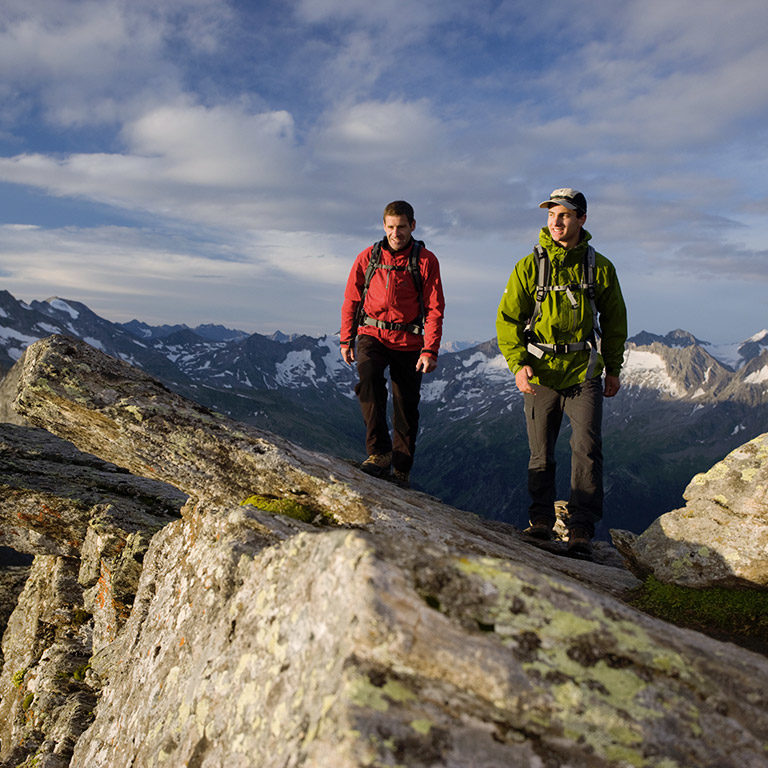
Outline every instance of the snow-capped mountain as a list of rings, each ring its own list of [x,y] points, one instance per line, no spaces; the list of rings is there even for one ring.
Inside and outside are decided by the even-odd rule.
[[[308,447],[351,459],[362,459],[362,427],[354,390],[356,372],[340,360],[337,336],[320,337],[251,334],[218,326],[151,326],[136,320],[121,325],[101,318],[82,303],[56,298],[26,304],[0,291],[0,368],[7,371],[31,342],[57,332],[78,337],[99,349],[143,369],[180,393],[232,417],[281,434]],[[642,332],[628,341],[620,395],[605,402],[606,526],[642,530],[655,516],[682,504],[681,492],[694,473],[707,469],[729,451],[768,429],[768,330],[737,344],[716,347],[681,329],[663,336]],[[416,487],[486,516],[524,524],[527,505],[526,477],[527,447],[520,394],[494,340],[441,354],[438,370],[425,377],[422,392],[422,427],[413,478]],[[564,435],[560,465],[562,494],[566,494],[569,467]]]

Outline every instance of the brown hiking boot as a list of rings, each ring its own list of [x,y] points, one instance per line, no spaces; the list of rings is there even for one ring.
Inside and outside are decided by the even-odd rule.
[[[392,479],[399,487],[404,488],[410,488],[409,475],[409,471],[394,469],[392,475]]]
[[[553,525],[546,521],[538,520],[536,521],[532,521],[531,525],[523,531],[524,534],[533,538],[545,541],[550,541],[553,537]]]
[[[391,452],[384,454],[373,454],[368,456],[360,465],[360,469],[364,472],[375,477],[384,478],[389,476],[392,456]]]
[[[583,528],[578,527],[574,527],[569,530],[567,549],[570,555],[585,559],[591,559],[592,553],[591,535],[589,531]]]

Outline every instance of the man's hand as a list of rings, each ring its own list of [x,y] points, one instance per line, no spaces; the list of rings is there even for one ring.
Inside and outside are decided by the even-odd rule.
[[[341,356],[343,360],[347,365],[351,365],[356,359],[354,344],[354,342],[348,346],[341,346]]]
[[[516,384],[520,392],[527,394],[535,394],[535,391],[529,380],[533,377],[533,370],[531,366],[525,365],[515,375]]]
[[[604,397],[612,397],[616,395],[620,388],[620,381],[618,376],[615,376],[606,374],[604,385]]]
[[[423,373],[429,373],[436,369],[437,365],[436,359],[427,354],[421,354],[416,365],[416,371]]]

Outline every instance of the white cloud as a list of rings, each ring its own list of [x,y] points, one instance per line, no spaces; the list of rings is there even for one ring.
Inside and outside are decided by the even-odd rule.
[[[292,116],[284,111],[249,114],[234,106],[206,107],[180,104],[155,109],[128,125],[123,132],[133,156],[152,158],[157,161],[160,179],[169,182],[213,187],[240,188],[282,188],[297,172],[294,137],[294,126]]]
[[[127,3],[116,0],[7,0],[0,11],[0,71],[2,75],[1,92],[13,103],[27,102],[29,92],[36,89],[45,118],[55,124],[73,127],[114,122],[126,119],[147,102],[160,103],[183,90],[181,69],[169,54],[169,44],[173,43],[193,52],[209,53],[220,45],[221,27],[231,14],[225,0],[177,0],[161,3],[137,0]]]
[[[15,231],[19,270],[29,260],[24,286],[47,279],[31,254],[50,265],[49,275],[73,289],[125,291],[138,301],[144,273],[165,290],[175,274],[193,296],[207,279],[240,296],[253,278],[283,297],[295,288],[310,301],[329,302],[331,284],[342,283],[353,254],[380,234],[380,210],[389,199],[406,198],[416,205],[418,232],[442,257],[455,308],[471,323],[494,307],[513,260],[528,252],[542,221],[536,204],[549,190],[564,184],[584,189],[590,201],[589,229],[623,274],[643,285],[644,273],[683,292],[701,291],[705,276],[764,281],[765,193],[764,123],[768,113],[768,79],[756,77],[768,64],[764,40],[765,0],[618,3],[587,0],[565,21],[559,4],[426,2],[326,0],[252,4],[214,0],[6,0],[0,14],[0,181],[138,214],[143,227],[132,238],[128,229],[81,228]],[[695,313],[696,300],[678,302]],[[278,316],[284,308],[265,302]]]

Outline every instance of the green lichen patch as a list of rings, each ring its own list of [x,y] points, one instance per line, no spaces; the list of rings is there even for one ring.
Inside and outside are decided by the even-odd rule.
[[[320,525],[329,525],[333,519],[325,512],[311,505],[303,503],[291,498],[282,498],[270,495],[253,495],[241,502],[242,506],[250,505],[270,513],[286,516],[309,524]]]
[[[638,590],[630,597],[629,602],[640,610],[675,624],[702,632],[718,639],[726,639],[768,655],[768,590],[732,589],[723,587],[693,588],[664,583],[650,575]]]
[[[465,616],[490,627],[501,642],[510,649],[530,681],[540,703],[526,711],[525,722],[516,724],[532,732],[559,733],[612,764],[646,767],[656,764],[644,748],[648,732],[669,713],[674,711],[680,731],[698,738],[702,735],[697,710],[690,705],[691,691],[702,691],[706,686],[688,660],[660,644],[624,611],[592,598],[588,592],[530,568],[497,558],[458,558],[456,576],[465,581],[464,589],[446,587],[439,595],[446,613],[461,611]],[[470,595],[458,605],[445,598],[447,594]]]
[[[22,685],[27,669],[20,669],[15,672],[12,677],[11,680],[13,686],[18,688]]]

